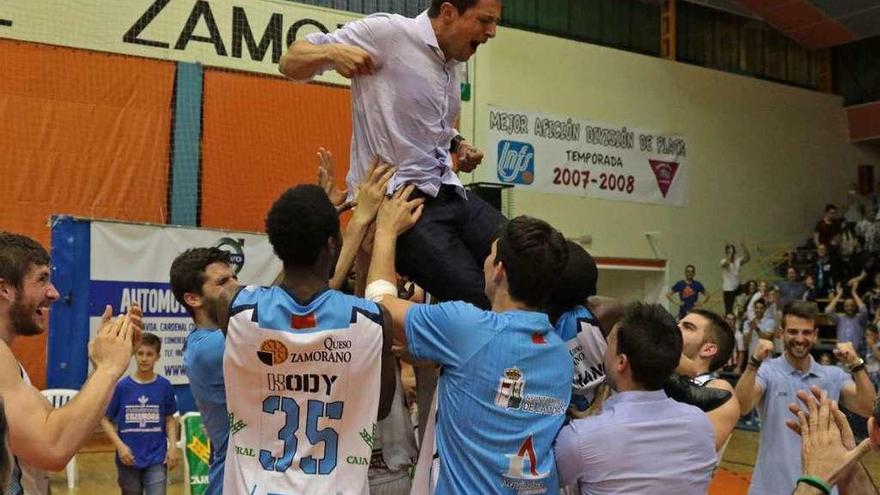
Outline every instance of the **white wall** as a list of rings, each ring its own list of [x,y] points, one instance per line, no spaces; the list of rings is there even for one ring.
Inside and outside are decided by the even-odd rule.
[[[488,105],[581,117],[623,126],[647,128],[687,136],[691,168],[688,207],[667,207],[519,191],[513,193],[514,214],[530,214],[547,219],[569,236],[593,235],[592,255],[669,259],[670,280],[679,279],[685,264],[697,264],[698,276],[712,291],[720,286],[719,262],[726,242],[744,240],[753,244],[797,243],[808,236],[825,203],[842,201],[848,183],[854,180],[857,164],[880,164],[878,150],[848,144],[840,97],[622,51],[510,29],[499,29],[497,38],[482,46],[470,66],[475,98],[463,111],[462,131],[482,147],[488,125]],[[471,178],[496,183],[494,164],[484,163]],[[655,253],[643,233],[657,232]]]

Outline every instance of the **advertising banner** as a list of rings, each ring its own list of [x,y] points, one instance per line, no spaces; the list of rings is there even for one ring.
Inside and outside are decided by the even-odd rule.
[[[688,145],[684,137],[671,133],[598,122],[569,116],[552,115],[490,106],[486,146],[486,163],[494,168],[497,181],[531,191],[652,204],[682,206],[687,205],[687,182],[689,170]]]

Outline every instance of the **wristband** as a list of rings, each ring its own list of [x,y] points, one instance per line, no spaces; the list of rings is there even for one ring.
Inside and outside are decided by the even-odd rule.
[[[376,303],[386,295],[397,296],[398,292],[396,284],[394,284],[386,280],[381,280],[381,279],[373,282],[368,285],[365,290],[365,298]]]
[[[863,360],[862,361],[853,366],[849,368],[850,373],[853,374],[865,369],[865,364]]]
[[[761,365],[762,361],[758,359],[754,356],[751,356],[748,364],[757,370]]]
[[[800,477],[797,481],[797,483],[805,483],[821,491],[825,495],[831,495],[831,489],[824,481],[817,477],[805,475]]]

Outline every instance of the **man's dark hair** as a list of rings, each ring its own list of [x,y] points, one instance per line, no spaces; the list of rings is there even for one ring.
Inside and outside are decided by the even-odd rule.
[[[0,230],[0,277],[11,284],[17,289],[21,289],[24,278],[32,265],[39,266],[48,266],[50,261],[48,252],[39,243],[28,237]]]
[[[714,343],[717,347],[717,352],[710,362],[709,371],[713,372],[724,366],[728,361],[733,352],[735,344],[735,338],[734,331],[724,318],[714,312],[703,309],[693,309],[690,312],[701,316],[709,321],[708,331],[704,334],[704,342],[709,342]]]
[[[547,306],[551,321],[555,322],[563,313],[578,305],[584,305],[589,297],[596,295],[598,275],[596,263],[590,254],[581,246],[577,242],[567,241],[566,245],[568,256],[566,264],[549,297]]]
[[[281,260],[285,267],[314,265],[329,238],[339,239],[340,227],[337,213],[323,189],[316,185],[299,185],[285,191],[271,206],[266,219],[266,231],[275,253]]]
[[[759,304],[763,305],[765,308],[766,310],[767,305],[766,301],[764,298],[760,298],[756,300],[752,304],[754,305],[752,306]]]
[[[620,321],[617,333],[617,353],[626,355],[630,364],[633,380],[649,390],[659,390],[671,375],[679,363],[683,346],[682,336],[674,318],[661,305],[636,302],[627,306]]]
[[[527,216],[520,216],[511,220],[501,227],[498,237],[497,251],[494,263],[502,262],[506,271],[509,291],[511,296],[531,307],[539,307],[545,302],[564,269],[568,256],[564,236],[545,221]]]
[[[428,9],[428,16],[431,18],[436,18],[440,13],[441,6],[445,3],[450,3],[456,8],[459,14],[464,14],[469,9],[478,3],[480,0],[432,0]]]
[[[692,269],[695,271],[696,271],[695,265],[689,264],[687,266],[686,264],[685,270]]]
[[[177,301],[189,312],[191,316],[195,316],[193,309],[185,301],[184,297],[185,293],[191,293],[203,295],[202,288],[206,280],[205,270],[211,264],[217,262],[231,264],[230,253],[215,247],[200,247],[186,250],[175,258],[169,271],[171,289]]]
[[[141,346],[148,346],[154,348],[158,355],[161,351],[161,339],[153,333],[145,332],[142,335]]]
[[[788,303],[784,306],[782,313],[782,326],[784,329],[787,316],[792,316],[809,320],[815,322],[817,313],[814,305],[806,301],[795,300]]]
[[[836,205],[834,204],[827,204],[825,208],[825,212],[827,213],[833,210],[837,210],[838,209]]]

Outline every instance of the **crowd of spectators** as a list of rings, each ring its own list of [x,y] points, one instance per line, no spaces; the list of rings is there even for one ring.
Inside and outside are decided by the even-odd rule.
[[[821,313],[819,324],[827,330],[822,334],[831,350],[833,342],[850,342],[865,362],[874,385],[880,388],[880,351],[877,330],[880,325],[880,216],[880,195],[860,195],[853,184],[848,191],[842,208],[835,204],[826,205],[809,238],[800,246],[784,255],[774,274],[766,280],[740,280],[740,269],[752,258],[744,242],[739,250],[732,244],[727,244],[720,264],[726,317],[736,328],[737,349],[727,369],[738,375],[742,372],[759,339],[771,340],[776,344],[775,353],[782,353],[782,340],[779,328],[779,314],[788,302],[799,300],[813,302]],[[821,353],[821,359],[835,363],[832,353]]]

